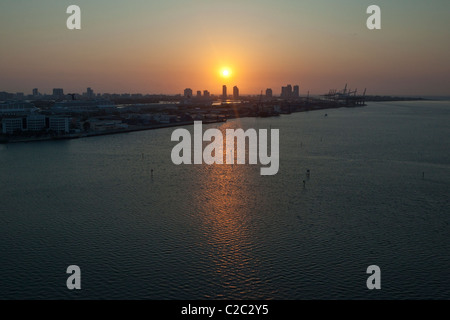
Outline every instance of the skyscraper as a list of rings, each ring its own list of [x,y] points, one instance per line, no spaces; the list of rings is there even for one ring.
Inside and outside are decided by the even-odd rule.
[[[237,100],[238,98],[239,100],[239,90],[237,86],[234,86],[233,89],[233,99]]]
[[[273,94],[273,93],[272,89],[268,88],[267,90],[266,88],[266,98],[272,98]]]
[[[293,98],[299,98],[299,86],[297,85],[296,84],[293,88]]]
[[[38,88],[34,88],[32,92],[32,95],[36,97],[37,96],[39,95]]]
[[[285,87],[282,87],[281,96],[282,98],[287,99],[298,98],[299,96],[299,87],[298,85],[294,86],[294,89],[290,84]]]
[[[287,93],[287,98],[291,98],[292,96],[292,85],[288,84],[290,85],[288,85],[286,91],[287,89],[286,95]]]
[[[89,87],[88,86],[86,94],[88,98],[90,98],[94,97],[94,91]]]
[[[188,88],[187,87],[184,91],[184,97],[187,98],[191,98],[193,94],[193,93],[192,89]]]
[[[227,86],[225,85],[223,85],[223,89],[222,96],[223,99],[227,99]]]
[[[202,92],[198,90],[196,96],[198,97],[196,98],[201,98],[202,94]]]
[[[203,96],[206,97],[210,97],[210,92],[208,90],[204,90],[203,92]]]

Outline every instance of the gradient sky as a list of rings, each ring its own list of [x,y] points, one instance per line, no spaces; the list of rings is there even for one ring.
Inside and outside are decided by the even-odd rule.
[[[90,86],[95,92],[166,93],[182,93],[186,87],[220,93],[222,84],[237,85],[243,94],[256,94],[269,87],[278,95],[283,84],[299,84],[302,95],[309,90],[314,94],[321,94],[332,88],[341,89],[347,82],[351,88],[367,89],[369,94],[450,95],[450,0],[398,0],[392,1],[340,0],[221,0],[157,0],[77,0],[70,1],[54,0],[2,0],[0,6],[0,91],[31,93],[32,87],[48,93],[55,87],[62,87],[67,92],[83,92]],[[382,30],[371,31],[366,28],[366,8],[374,3],[382,8]],[[82,30],[74,31],[66,29],[66,8],[72,4],[80,5],[82,13]],[[231,79],[222,79],[218,74],[222,67],[230,67],[233,73]]]

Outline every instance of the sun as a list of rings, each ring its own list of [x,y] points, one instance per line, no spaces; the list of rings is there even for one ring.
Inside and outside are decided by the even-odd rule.
[[[231,70],[227,68],[225,68],[221,70],[221,73],[222,77],[227,78],[231,76]]]

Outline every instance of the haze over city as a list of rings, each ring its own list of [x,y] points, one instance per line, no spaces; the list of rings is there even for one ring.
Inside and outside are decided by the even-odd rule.
[[[72,92],[82,92],[89,86],[95,88],[97,92],[116,92],[177,94],[187,87],[197,90],[207,90],[219,95],[223,85],[238,86],[242,94],[258,94],[267,88],[274,88],[274,94],[279,94],[282,84],[299,84],[302,95],[307,90],[314,94],[323,94],[331,88],[341,87],[350,82],[361,89],[368,88],[369,94],[428,95],[446,95],[450,86],[450,30],[448,16],[450,2],[446,0],[418,1],[315,1],[181,1],[75,1],[21,1],[3,0],[0,15],[0,37],[2,45],[0,60],[0,91],[31,93],[33,87],[44,93],[60,87]],[[80,5],[82,15],[82,30],[68,30],[66,26],[66,7],[72,4]],[[366,29],[367,7],[372,4],[380,5],[382,12],[382,29],[373,31]]]

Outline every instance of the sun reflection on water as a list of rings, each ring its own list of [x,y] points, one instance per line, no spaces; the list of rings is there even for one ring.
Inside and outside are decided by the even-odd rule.
[[[210,166],[204,165],[198,168],[201,172],[199,184],[201,188],[196,194],[196,205],[199,209],[200,219],[207,248],[211,259],[215,268],[214,272],[221,280],[222,292],[216,292],[212,298],[223,298],[239,292],[241,296],[247,296],[251,298],[266,298],[258,296],[255,289],[263,282],[259,273],[261,262],[255,250],[257,246],[254,241],[257,237],[255,228],[253,223],[255,218],[255,202],[249,193],[254,177],[246,165],[219,165],[215,164]],[[222,131],[225,137],[225,130],[230,128],[230,124],[224,124],[217,128]],[[225,147],[223,152],[227,153]],[[239,124],[234,123],[233,127]]]

